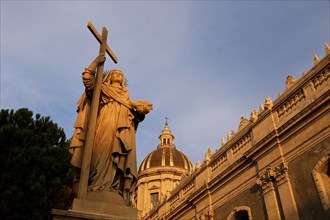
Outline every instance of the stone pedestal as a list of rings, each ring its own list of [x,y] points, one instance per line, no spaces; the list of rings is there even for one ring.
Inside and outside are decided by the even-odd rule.
[[[60,210],[52,209],[52,219],[55,220],[91,219],[96,220],[102,219],[113,220],[133,220],[137,219],[137,209],[132,207],[127,207],[126,203],[122,197],[116,193],[110,192],[94,193],[96,192],[87,192],[87,199],[74,199],[71,209],[67,210]]]
[[[137,217],[133,218],[127,218],[122,216],[110,215],[94,214],[90,213],[78,212],[71,210],[63,210],[53,209],[51,215],[51,219],[54,220],[128,220],[137,219]],[[135,209],[135,212],[134,210],[132,211],[136,213],[136,208],[131,208],[131,209]]]

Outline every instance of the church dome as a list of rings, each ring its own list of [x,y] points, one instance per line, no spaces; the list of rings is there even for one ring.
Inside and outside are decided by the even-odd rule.
[[[144,171],[154,168],[167,169],[179,168],[188,171],[193,171],[193,165],[185,154],[178,150],[176,148],[174,144],[174,137],[171,131],[168,127],[168,123],[166,119],[165,126],[160,136],[159,135],[160,142],[157,149],[148,154],[142,162],[138,171],[139,174]]]

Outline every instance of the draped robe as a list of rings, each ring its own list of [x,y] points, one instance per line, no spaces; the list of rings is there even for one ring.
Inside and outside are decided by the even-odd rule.
[[[115,191],[122,195],[133,190],[136,184],[137,178],[136,155],[136,150],[135,135],[138,123],[144,119],[144,115],[137,113],[129,104],[129,94],[126,87],[117,87],[110,85],[109,81],[103,81],[101,88],[101,95],[95,131],[94,143],[91,162],[88,191],[98,191],[109,190]],[[75,130],[70,146],[70,152],[73,154],[71,162],[73,166],[81,168],[83,147],[84,147],[85,137],[93,88],[95,79],[93,73],[87,68],[83,74],[83,80],[86,90],[78,102],[78,114],[76,122],[74,126]]]

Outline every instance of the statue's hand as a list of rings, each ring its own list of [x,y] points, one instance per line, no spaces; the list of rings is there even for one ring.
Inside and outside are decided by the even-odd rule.
[[[95,58],[94,63],[96,63],[96,65],[98,65],[103,64],[106,60],[105,54],[103,53],[99,55]]]
[[[106,58],[104,53],[103,53],[99,55],[98,55],[89,66],[88,68],[92,70],[93,71],[95,71],[98,65],[103,64],[105,62]]]

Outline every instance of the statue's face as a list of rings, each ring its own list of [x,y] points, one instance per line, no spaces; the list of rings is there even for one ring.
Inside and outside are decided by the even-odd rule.
[[[111,73],[111,77],[110,79],[111,83],[116,82],[122,84],[123,82],[123,76],[120,71],[115,71]]]

